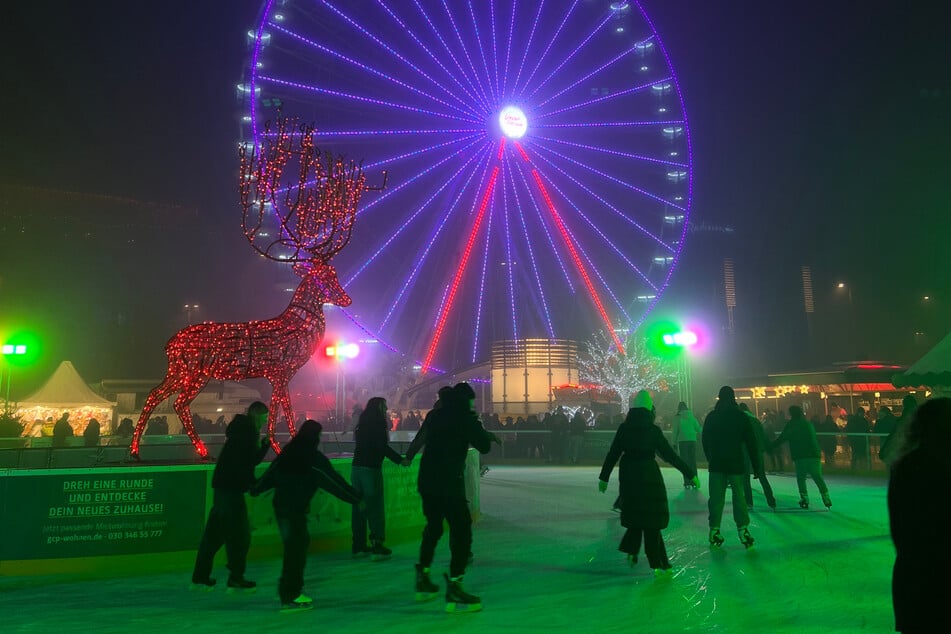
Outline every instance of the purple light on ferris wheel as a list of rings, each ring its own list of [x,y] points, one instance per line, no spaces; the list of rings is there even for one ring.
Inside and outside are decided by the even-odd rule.
[[[335,258],[335,266],[357,309],[349,315],[363,330],[424,367],[450,369],[488,358],[492,338],[504,336],[581,339],[600,326],[636,327],[661,297],[681,256],[692,199],[693,158],[683,94],[663,44],[639,3],[612,10],[603,2],[536,0],[426,0],[349,3],[338,0],[282,0],[277,18],[275,1],[265,2],[255,35],[246,98],[255,140],[271,103],[284,103],[284,112],[315,124],[320,148],[361,160],[366,170],[389,170],[388,189],[364,196],[351,246]],[[531,175],[502,120],[525,124],[520,138],[535,166]],[[444,333],[434,346],[418,322],[431,316]],[[469,270],[459,269],[464,237],[472,236]],[[501,171],[492,190],[483,182],[489,164]],[[577,298],[597,293],[605,300],[598,310]],[[484,213],[478,234],[472,234],[474,204]],[[555,228],[542,186],[559,209]],[[509,121],[501,113],[509,105],[522,113]]]

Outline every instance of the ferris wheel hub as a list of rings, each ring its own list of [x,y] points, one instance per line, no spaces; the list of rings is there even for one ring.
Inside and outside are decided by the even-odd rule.
[[[515,106],[507,106],[500,111],[499,118],[499,124],[502,134],[507,137],[513,139],[518,139],[524,136],[527,130],[527,117],[521,109]]]

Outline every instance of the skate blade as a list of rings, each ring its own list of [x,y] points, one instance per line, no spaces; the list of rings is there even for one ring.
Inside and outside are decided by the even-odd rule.
[[[392,558],[392,555],[371,555],[370,560],[374,562],[384,561],[388,560]]]
[[[430,601],[438,597],[440,592],[438,590],[430,593],[428,592],[416,592],[415,597],[415,602],[425,602]]]
[[[214,591],[215,586],[209,586],[205,584],[198,584],[192,583],[189,588],[191,592],[205,593]]]
[[[477,612],[482,610],[482,603],[468,604],[461,604],[452,602],[446,603],[446,613],[464,613]]]
[[[242,588],[228,587],[226,593],[230,595],[239,594],[252,594],[257,592],[257,587],[246,588]]]
[[[279,611],[282,614],[289,614],[303,612],[308,611],[313,609],[313,603],[307,603],[305,604],[297,604],[285,606],[282,606]]]

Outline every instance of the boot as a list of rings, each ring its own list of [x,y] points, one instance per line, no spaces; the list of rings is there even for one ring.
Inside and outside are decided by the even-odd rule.
[[[752,547],[754,543],[754,540],[749,531],[747,526],[738,528],[738,532],[739,538],[742,544],[748,549]]]
[[[463,589],[462,582],[463,577],[450,578],[447,574],[443,574],[447,584],[446,595],[446,612],[476,612],[482,609],[481,599],[477,596],[469,594]]]
[[[718,547],[722,546],[725,541],[721,533],[719,527],[715,528],[711,528],[709,535],[709,542],[712,547]]]
[[[801,496],[801,498],[799,501],[799,505],[801,509],[807,510],[809,507],[809,503],[808,496]]]
[[[429,576],[429,568],[423,568],[420,564],[416,564],[416,576],[415,589],[416,593],[415,598],[417,602],[427,601],[436,598],[439,592],[439,586],[432,582]]]
[[[248,580],[243,577],[229,577],[227,584],[227,593],[232,594],[238,592],[246,592],[248,593],[255,592],[257,588],[256,582]]]
[[[373,545],[370,552],[372,561],[382,561],[388,559],[392,556],[392,550],[384,546],[381,541],[374,541]]]
[[[832,502],[828,492],[824,492],[826,493],[822,493],[822,500],[825,507],[831,509],[832,505]]]

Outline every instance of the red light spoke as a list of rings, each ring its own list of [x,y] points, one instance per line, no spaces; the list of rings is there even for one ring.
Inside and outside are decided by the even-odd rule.
[[[538,171],[533,168],[532,173],[544,200],[576,266],[593,301],[600,315],[606,326],[608,332],[621,354],[624,355],[624,347],[616,333],[613,326],[586,270],[580,256],[555,207]],[[521,144],[513,142],[525,161],[531,163],[530,159]]]
[[[434,336],[421,369],[421,374],[426,374],[429,369],[444,328],[447,317],[452,307],[457,290],[466,267],[483,218],[498,175],[499,167],[495,166],[491,175],[484,195],[460,262],[452,282],[449,293],[438,318]]]

